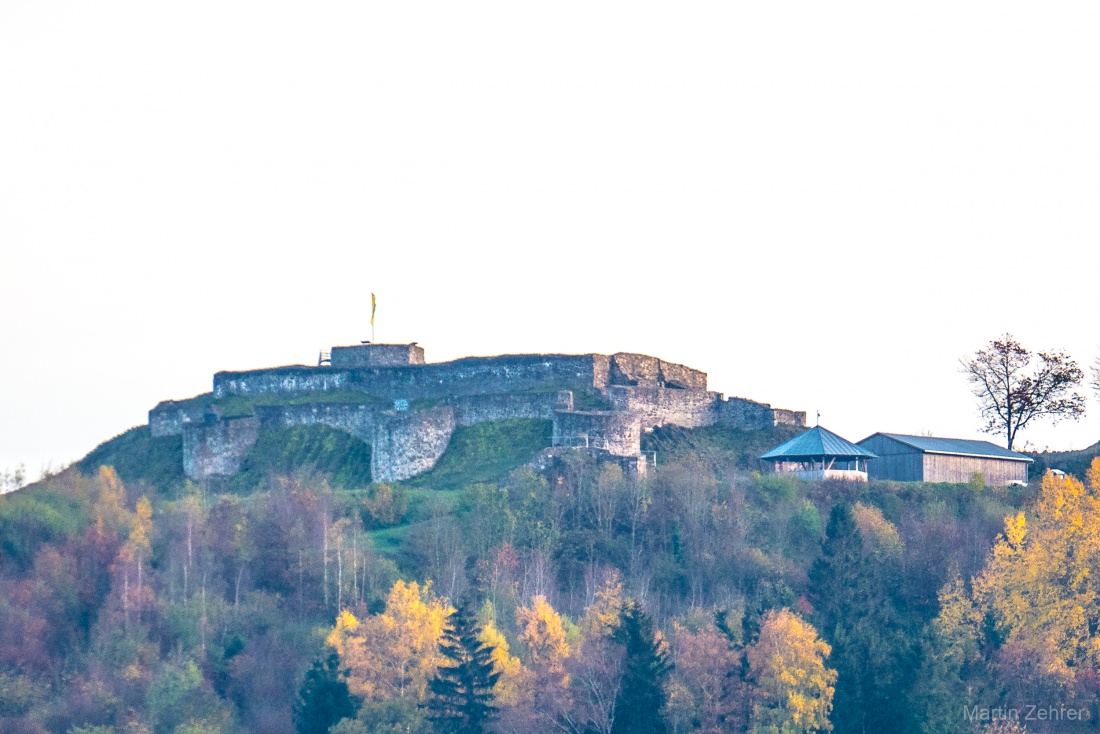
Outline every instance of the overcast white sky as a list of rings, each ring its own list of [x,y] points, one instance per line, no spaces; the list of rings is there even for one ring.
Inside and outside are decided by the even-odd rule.
[[[706,370],[713,389],[822,415],[822,423],[854,441],[879,430],[978,438],[979,420],[957,360],[1007,330],[1031,348],[1063,347],[1085,364],[1100,354],[1096,278],[1100,264],[1100,2],[341,3],[57,3],[5,2],[0,38],[0,469],[26,463],[29,473],[78,458],[100,442],[140,422],[156,401],[207,392],[214,371],[314,362],[320,349],[368,338],[369,293],[379,294],[378,341],[419,340],[431,362],[467,355],[526,352],[641,351]],[[1100,405],[1090,393],[1090,416],[1076,425],[1037,426],[1022,437],[1038,447],[1081,448],[1100,440]]]

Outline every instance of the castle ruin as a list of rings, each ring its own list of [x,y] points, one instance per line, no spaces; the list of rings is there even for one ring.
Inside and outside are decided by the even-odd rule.
[[[805,426],[806,414],[709,391],[705,372],[645,355],[628,353],[567,355],[532,354],[466,358],[440,363],[425,363],[424,350],[416,344],[364,344],[334,348],[318,360],[318,367],[301,365],[214,374],[212,394],[187,401],[163,401],[149,412],[149,425],[153,436],[182,435],[184,473],[194,479],[235,474],[263,428],[321,424],[349,433],[370,445],[372,478],[377,482],[400,481],[432,469],[445,450],[456,427],[503,419],[528,418],[551,420],[553,447],[586,448],[645,469],[640,447],[642,433],[667,424],[691,428],[720,424],[742,429],[760,429],[782,424]],[[226,415],[218,403],[241,397],[251,412],[244,415]]]

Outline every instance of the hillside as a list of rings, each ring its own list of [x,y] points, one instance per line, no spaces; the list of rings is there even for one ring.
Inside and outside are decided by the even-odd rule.
[[[757,641],[797,618],[833,649],[822,662],[838,675],[829,715],[835,731],[852,731],[857,721],[875,731],[954,732],[938,707],[958,688],[1009,700],[1021,679],[1003,663],[1013,652],[1011,632],[975,632],[983,641],[966,668],[943,668],[934,652],[947,598],[983,605],[982,596],[943,596],[953,581],[988,574],[989,552],[1008,518],[1025,508],[1042,534],[1043,489],[901,483],[806,482],[757,471],[757,455],[791,437],[798,429],[656,428],[641,439],[651,467],[643,478],[581,450],[548,453],[551,427],[547,420],[511,419],[458,427],[434,469],[402,483],[372,483],[370,446],[324,425],[262,430],[235,477],[187,482],[179,470],[180,439],[135,428],[103,444],[64,473],[0,499],[0,718],[3,731],[96,732],[295,732],[294,705],[312,662],[337,652],[356,708],[334,732],[433,731],[421,710],[440,628],[431,626],[451,601],[474,600],[507,672],[497,731],[550,732],[570,720],[593,721],[593,696],[617,655],[614,631],[633,597],[663,634],[676,667],[662,685],[668,702],[662,714],[672,732],[718,732],[751,727],[765,685],[752,668]],[[394,638],[382,630],[399,628],[422,637]],[[875,681],[870,689],[852,688],[858,679]]]
[[[1043,452],[1032,452],[1028,454],[1034,459],[1033,472],[1035,476],[1040,476],[1048,469],[1057,469],[1079,477],[1084,476],[1093,460],[1100,455],[1100,442],[1082,450],[1058,452],[1051,451]]]
[[[240,473],[228,478],[211,478],[210,483],[219,489],[239,494],[247,494],[258,488],[271,476],[285,476],[304,473],[322,476],[334,488],[350,489],[367,487],[371,482],[371,446],[348,434],[322,425],[311,425],[274,429],[266,427],[245,456]],[[410,488],[459,489],[469,484],[500,479],[510,471],[530,460],[539,450],[550,446],[550,422],[546,420],[510,419],[457,428],[441,459],[433,469],[404,483]],[[124,482],[144,486],[153,496],[168,500],[178,498],[185,480],[181,464],[181,439],[177,436],[153,437],[146,426],[139,426],[101,444],[74,465],[83,474],[94,474],[100,466],[112,466]]]

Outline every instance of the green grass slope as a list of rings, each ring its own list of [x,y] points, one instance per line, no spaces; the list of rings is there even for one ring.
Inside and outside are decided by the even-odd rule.
[[[758,457],[802,432],[805,428],[789,426],[780,426],[758,430],[743,430],[721,425],[714,425],[692,429],[672,426],[659,427],[642,436],[642,451],[647,454],[655,453],[659,465],[692,459],[713,465],[731,465],[750,470],[760,469]]]
[[[323,475],[334,488],[347,489],[368,486],[371,482],[371,450],[368,444],[347,433],[321,425],[262,430],[255,444],[244,459],[239,474],[224,481],[224,489],[239,494],[246,494],[260,488],[268,476],[293,474],[305,471]],[[551,424],[550,420],[513,419],[483,423],[456,429],[445,452],[433,470],[401,484],[409,489],[456,490],[472,484],[497,480],[531,459],[533,455],[551,444]],[[175,499],[185,480],[182,467],[182,444],[180,436],[152,437],[147,425],[132,429],[100,445],[77,463],[76,468],[83,474],[92,475],[102,466],[113,466],[125,483],[140,482],[150,485],[162,499]]]
[[[493,481],[501,478],[517,467],[527,462],[539,451],[551,445],[552,424],[550,420],[532,419],[507,419],[457,428],[452,435],[448,447],[433,469],[402,484],[410,488],[428,488],[438,490],[457,490],[473,484]]]
[[[371,482],[371,450],[369,444],[347,433],[322,425],[306,425],[287,428],[263,429],[254,445],[242,462],[240,473],[229,479],[229,488],[235,492],[246,493],[257,488],[271,475],[288,475],[306,471],[324,475],[334,488],[348,488],[365,486]]]
[[[365,486],[371,482],[371,452],[368,444],[346,433],[321,425],[313,425],[281,429],[265,429],[242,463],[241,473],[225,481],[225,489],[237,493],[247,493],[258,488],[269,475],[285,475],[308,471],[324,475],[332,486],[342,488]],[[152,437],[147,425],[131,429],[97,447],[74,465],[82,474],[93,475],[102,466],[112,466],[124,483],[145,483],[162,499],[175,499],[186,478],[182,466],[182,441],[180,436]]]
[[[185,480],[182,465],[182,441],[181,436],[153,437],[148,426],[139,426],[130,429],[98,446],[74,465],[82,474],[91,475],[98,471],[100,466],[112,466],[124,483],[139,481],[147,482],[159,491],[171,495]]]

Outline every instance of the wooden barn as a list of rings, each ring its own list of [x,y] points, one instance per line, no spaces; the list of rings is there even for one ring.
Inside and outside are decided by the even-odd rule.
[[[1034,461],[1025,455],[997,446],[987,441],[943,438],[885,433],[877,433],[858,442],[859,446],[874,453],[877,459],[869,465],[869,479],[880,480],[966,483],[977,473],[983,474],[987,485],[998,486],[1028,483],[1028,465]]]

